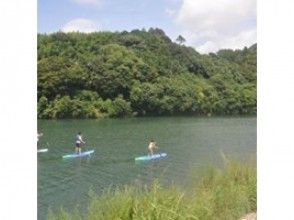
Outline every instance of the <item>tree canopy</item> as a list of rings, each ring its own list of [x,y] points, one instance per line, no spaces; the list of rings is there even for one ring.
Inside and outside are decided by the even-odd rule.
[[[179,35],[176,40],[178,42],[181,44],[185,42],[186,41],[184,37],[180,35]]]
[[[256,62],[257,44],[238,50],[221,50],[216,53],[211,53],[207,55],[202,55],[192,48],[183,45],[184,40],[183,36],[179,45],[167,37],[163,30],[156,28],[151,28],[147,30],[134,30],[130,32],[99,32],[86,34],[77,32],[67,33],[60,32],[49,34],[38,34],[38,118],[88,118],[137,116],[152,115],[176,115],[180,114],[211,115],[256,114]]]

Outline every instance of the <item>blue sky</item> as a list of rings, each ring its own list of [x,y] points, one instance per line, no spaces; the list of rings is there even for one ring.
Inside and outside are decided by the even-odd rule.
[[[156,27],[163,29],[168,36],[173,40],[180,34],[187,40],[186,45],[193,46],[197,50],[203,53],[214,52],[222,48],[229,48],[236,49],[251,45],[256,42],[256,0],[38,0],[38,33],[48,33],[55,32],[60,30],[65,32],[76,31],[84,32],[101,31],[117,31],[138,29]]]
[[[97,27],[97,30],[104,30],[117,31],[139,29],[144,28],[148,29],[151,27],[157,27],[161,28],[170,36],[174,36],[179,34],[171,19],[169,14],[165,10],[179,7],[181,1],[173,0],[160,0],[156,1],[148,0],[137,1],[133,0],[114,0],[110,1],[106,0],[94,1],[84,1],[64,0],[38,0],[38,32],[52,32],[60,30],[70,21],[79,18],[89,19],[95,23]]]

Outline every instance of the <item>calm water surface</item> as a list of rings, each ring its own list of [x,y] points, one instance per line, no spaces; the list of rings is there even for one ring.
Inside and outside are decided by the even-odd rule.
[[[39,143],[39,148],[49,148],[48,153],[38,153],[38,219],[46,219],[49,206],[54,211],[61,207],[70,212],[77,206],[83,212],[88,206],[89,188],[98,193],[111,185],[116,186],[135,183],[148,184],[155,178],[159,178],[161,183],[165,185],[174,183],[187,188],[192,175],[195,177],[195,171],[199,168],[212,164],[221,165],[221,152],[241,160],[252,158],[256,155],[256,117],[205,118],[185,117],[156,117],[151,118],[110,119],[96,120],[38,120],[38,127],[44,134]],[[62,155],[68,154],[74,151],[75,136],[78,131],[82,132],[86,144],[84,150],[94,148],[95,152],[91,157],[70,159],[62,159]],[[159,147],[158,152],[165,152],[169,155],[164,159],[139,163],[134,161],[134,157],[146,155],[148,142],[152,137],[157,141]]]

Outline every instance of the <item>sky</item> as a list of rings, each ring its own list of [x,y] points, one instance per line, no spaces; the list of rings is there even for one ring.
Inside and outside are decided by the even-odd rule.
[[[173,41],[181,34],[186,40],[186,45],[194,47],[198,52],[203,53],[216,52],[220,49],[240,49],[250,46],[256,42],[256,0],[110,0],[38,0],[37,21],[38,25],[37,29],[39,33],[50,33],[58,31],[62,31],[66,32],[77,31],[89,33],[96,31],[128,31],[145,28],[147,30],[151,27],[156,27],[162,29]]]

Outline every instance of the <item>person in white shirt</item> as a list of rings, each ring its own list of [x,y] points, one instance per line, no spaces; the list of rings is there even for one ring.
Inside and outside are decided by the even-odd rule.
[[[76,143],[76,148],[75,149],[76,153],[79,153],[80,155],[81,151],[81,145],[86,143],[83,141],[81,132],[78,132],[77,137],[76,135],[76,140],[75,145]]]

